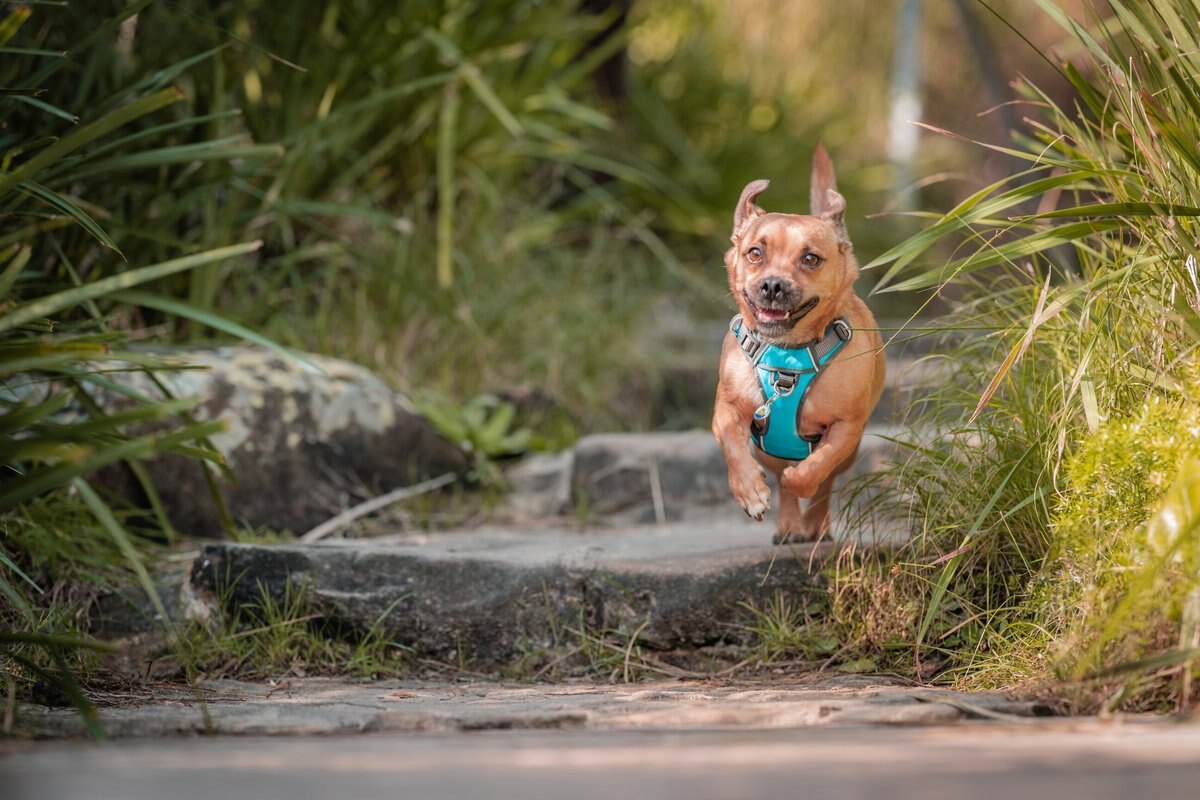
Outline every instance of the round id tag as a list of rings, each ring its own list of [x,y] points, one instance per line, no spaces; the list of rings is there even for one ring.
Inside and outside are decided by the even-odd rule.
[[[756,433],[760,434],[765,430],[770,413],[770,409],[769,404],[762,404],[754,412],[752,420],[752,427]]]

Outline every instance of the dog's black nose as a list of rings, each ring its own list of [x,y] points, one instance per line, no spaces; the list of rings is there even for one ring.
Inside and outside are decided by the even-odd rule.
[[[769,302],[777,299],[783,296],[787,293],[789,288],[787,284],[783,279],[776,277],[767,277],[761,282],[759,288],[762,299]]]

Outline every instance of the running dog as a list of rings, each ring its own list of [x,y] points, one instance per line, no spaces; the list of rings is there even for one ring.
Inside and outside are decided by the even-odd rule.
[[[764,467],[775,475],[780,489],[775,543],[814,541],[831,530],[830,495],[835,477],[853,465],[866,424],[881,395],[885,377],[885,356],[873,314],[851,288],[859,272],[845,225],[845,200],[837,191],[833,164],[820,144],[813,157],[809,215],[764,212],[755,202],[770,182],[758,179],[745,186],[734,212],[731,248],[724,254],[731,291],[740,312],[732,321],[722,349],[712,428],[725,456],[732,496],[748,516],[760,521],[770,508],[771,492],[765,480]],[[799,500],[810,500],[802,512]]]

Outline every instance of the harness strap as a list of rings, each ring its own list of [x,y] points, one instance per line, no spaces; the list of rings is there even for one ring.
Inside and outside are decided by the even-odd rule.
[[[753,366],[757,366],[759,361],[769,345],[747,326],[743,325],[744,319],[741,314],[736,314],[730,322],[730,331],[734,334],[743,353]]]
[[[757,367],[764,354],[772,347],[785,350],[809,348],[813,357],[813,363],[818,365],[818,370],[825,365],[830,354],[852,339],[853,332],[846,318],[835,319],[830,325],[821,339],[814,343],[792,346],[770,344],[761,338],[755,331],[744,325],[744,318],[740,313],[731,318],[730,330],[735,336],[740,347],[752,366]]]
[[[754,444],[769,455],[790,460],[802,460],[810,455],[820,437],[807,437],[800,433],[799,422],[804,401],[812,384],[827,365],[852,337],[853,332],[846,318],[839,318],[831,323],[820,340],[803,345],[789,346],[768,343],[745,324],[740,313],[731,320],[730,329],[747,359],[756,370],[765,401],[755,413],[750,432]]]

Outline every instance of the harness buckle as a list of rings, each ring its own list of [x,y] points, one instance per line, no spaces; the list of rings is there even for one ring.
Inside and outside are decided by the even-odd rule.
[[[775,372],[771,384],[778,397],[784,397],[790,394],[796,387],[798,383],[798,376],[790,373]]]
[[[739,344],[745,356],[749,359],[752,364],[756,365],[764,352],[768,346],[767,342],[751,335],[748,333],[741,340]]]
[[[832,324],[835,331],[840,338],[845,342],[849,342],[852,338],[853,332],[846,320],[838,317]]]

